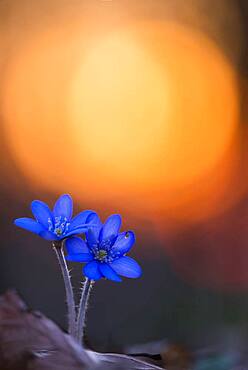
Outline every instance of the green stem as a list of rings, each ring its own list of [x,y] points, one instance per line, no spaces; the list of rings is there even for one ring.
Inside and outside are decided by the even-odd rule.
[[[76,335],[76,312],[75,303],[71,281],[69,272],[65,259],[63,248],[63,241],[57,241],[52,243],[54,251],[55,251],[61,270],[63,277],[65,288],[68,313],[68,331],[75,339]]]
[[[84,332],[85,326],[86,316],[88,305],[89,298],[91,289],[92,289],[94,282],[94,281],[87,278],[85,278],[85,280],[83,288],[79,306],[77,321],[77,325],[76,338],[80,344],[84,345]]]

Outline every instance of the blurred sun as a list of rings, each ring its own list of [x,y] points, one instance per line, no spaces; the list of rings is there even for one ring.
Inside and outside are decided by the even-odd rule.
[[[111,202],[140,216],[157,213],[181,218],[189,208],[194,217],[205,217],[224,208],[223,196],[226,192],[234,170],[239,115],[236,76],[229,62],[214,43],[201,33],[176,23],[158,22],[138,22],[89,36],[84,28],[81,34],[72,30],[65,36],[62,30],[51,31],[37,37],[18,53],[9,68],[6,84],[4,103],[5,130],[12,153],[20,167],[33,185],[58,192],[70,192],[83,201],[98,202]]]
[[[90,166],[103,167],[105,173],[109,168],[114,177],[126,182],[135,179],[141,182],[149,180],[147,173],[147,167],[144,172],[144,163],[150,166],[152,158],[159,156],[161,148],[165,143],[168,128],[167,117],[169,98],[167,82],[162,69],[151,57],[125,33],[114,33],[98,41],[87,53],[79,70],[75,75],[72,87],[72,94],[69,102],[71,106],[68,110],[72,124],[76,147],[79,151],[79,157],[87,156]]]

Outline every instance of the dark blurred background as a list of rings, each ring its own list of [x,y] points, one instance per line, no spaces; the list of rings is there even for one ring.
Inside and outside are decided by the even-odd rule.
[[[63,284],[55,256],[49,243],[14,226],[12,219],[31,215],[29,205],[33,199],[40,199],[52,205],[59,194],[70,193],[75,200],[75,212],[84,209],[95,209],[103,219],[111,213],[122,213],[124,229],[134,229],[138,238],[132,254],[141,263],[144,273],[140,280],[125,280],[121,285],[102,280],[96,284],[91,299],[87,332],[90,345],[99,350],[116,350],[138,344],[162,340],[184,346],[191,351],[215,347],[228,351],[245,348],[248,330],[248,186],[247,144],[248,4],[246,0],[187,0],[86,1],[0,0],[0,79],[1,167],[0,190],[1,208],[0,291],[15,287],[32,308],[39,310],[66,328],[66,310]],[[72,264],[72,273],[75,290],[79,291],[82,278],[80,265]]]

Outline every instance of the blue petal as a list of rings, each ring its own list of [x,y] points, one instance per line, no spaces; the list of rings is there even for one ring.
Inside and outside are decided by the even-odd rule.
[[[72,255],[70,254],[66,256],[66,260],[73,262],[79,262],[83,263],[84,262],[88,262],[93,260],[93,257],[91,253],[81,253],[77,254],[72,254]]]
[[[98,243],[99,234],[102,227],[102,225],[99,217],[95,212],[88,217],[87,221],[89,228],[85,234],[86,236],[87,241],[90,247],[92,247]],[[90,227],[91,223],[93,225],[91,229]]]
[[[98,262],[94,261],[87,263],[83,268],[83,272],[85,276],[89,278],[91,280],[99,280],[102,276],[101,272],[99,271],[98,264],[99,266]]]
[[[17,226],[34,233],[38,234],[44,229],[42,225],[36,221],[30,218],[19,218],[15,220],[14,219],[14,224]]]
[[[89,246],[91,249],[97,246],[98,242],[98,239],[97,239],[93,229],[88,229],[85,233],[87,242]]]
[[[133,259],[129,257],[125,256],[124,256],[112,262],[111,265],[112,269],[118,274],[129,278],[137,278],[141,276],[142,275],[142,271],[141,268],[137,262]]]
[[[87,218],[87,224],[91,225],[92,224],[96,227],[101,228],[102,226],[102,224],[98,215],[96,212],[92,211],[92,212]]]
[[[112,248],[112,252],[116,254],[122,255],[128,252],[132,247],[135,242],[135,234],[131,231],[127,231],[129,232],[124,232],[119,234]]]
[[[63,238],[66,237],[73,235],[81,234],[86,232],[88,230],[87,226],[83,227],[76,228],[66,233],[63,237]]]
[[[86,210],[82,212],[81,212],[72,219],[70,223],[69,230],[71,230],[75,228],[79,227],[86,224],[87,218],[92,214],[94,214],[94,212],[90,210]]]
[[[99,263],[99,269],[103,276],[108,279],[114,281],[119,282],[123,281],[122,280],[112,268],[106,263]]]
[[[60,217],[58,216],[64,217],[68,220],[70,220],[72,216],[73,210],[73,202],[71,196],[67,194],[63,194],[56,202],[53,210],[54,217]]]
[[[65,241],[65,244],[67,252],[70,255],[77,254],[88,253],[90,252],[89,249],[84,240],[78,237],[71,237]]]
[[[53,222],[53,216],[47,204],[43,202],[38,200],[34,200],[31,204],[31,209],[34,216],[39,223],[47,229],[49,228],[51,222],[52,224]]]
[[[111,215],[106,221],[101,230],[99,238],[100,242],[103,241],[111,239],[114,237],[116,237],[119,231],[121,224],[121,216],[117,214],[115,215]]]
[[[62,237],[58,237],[53,233],[49,231],[45,230],[43,232],[42,230],[39,234],[41,237],[47,240],[51,240],[51,241],[55,240],[59,240],[63,238]]]

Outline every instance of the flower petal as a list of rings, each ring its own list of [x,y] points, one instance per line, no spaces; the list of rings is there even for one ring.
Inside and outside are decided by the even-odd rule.
[[[88,229],[86,233],[85,233],[87,241],[90,247],[92,247],[98,243],[99,234],[102,227],[102,224],[98,215],[96,214],[98,213],[92,213],[87,219]],[[91,229],[90,227],[91,223],[93,225]]]
[[[92,224],[97,227],[102,227],[102,222],[101,224],[100,218],[96,212],[92,211],[92,212],[87,218],[87,224],[91,225]]]
[[[73,202],[71,196],[68,194],[64,194],[56,201],[53,211],[54,217],[59,217],[59,216],[67,218],[67,220],[70,220],[72,216],[73,210]]]
[[[44,229],[42,225],[36,221],[30,218],[25,218],[25,217],[23,218],[19,218],[15,220],[14,219],[14,224],[17,226],[34,233],[38,234]]]
[[[92,261],[88,263],[83,267],[83,272],[85,276],[92,280],[99,280],[102,276],[101,272],[99,271],[98,264],[99,266],[98,262],[94,261]]]
[[[39,223],[47,229],[48,229],[51,223],[53,223],[53,216],[51,211],[47,204],[43,202],[38,200],[34,200],[31,204],[31,209],[34,216]]]
[[[119,282],[123,281],[122,280],[112,268],[106,263],[100,263],[99,265],[99,269],[103,276],[108,279],[114,281]]]
[[[117,214],[115,215],[111,215],[106,221],[101,230],[99,237],[100,242],[103,241],[111,239],[117,236],[118,233],[121,225],[121,216]]]
[[[88,229],[85,233],[86,239],[88,244],[91,249],[98,245],[98,238],[97,240],[96,235],[93,229]]]
[[[86,210],[82,212],[81,212],[72,219],[70,223],[69,230],[71,230],[75,228],[79,227],[86,224],[87,219],[91,214],[96,213],[90,210]]]
[[[133,259],[129,257],[125,256],[124,256],[112,262],[110,265],[115,272],[120,275],[130,278],[137,278],[141,276],[142,275],[142,271],[141,268],[137,262]]]
[[[131,231],[127,231],[129,232],[124,232],[119,234],[113,246],[111,251],[117,255],[122,255],[128,252],[132,247],[135,242],[135,234]]]
[[[88,262],[93,260],[93,257],[91,253],[81,253],[77,254],[70,254],[66,256],[66,260],[73,262],[79,262],[83,263],[84,262]]]
[[[76,228],[66,233],[63,237],[63,238],[68,237],[74,235],[76,235],[84,233],[88,230],[87,226],[83,227]]]
[[[39,234],[41,237],[47,240],[53,241],[54,240],[59,240],[63,238],[58,237],[53,233],[49,231],[45,230],[43,232],[42,230]]]
[[[84,240],[78,237],[71,237],[65,241],[65,244],[67,252],[70,255],[77,254],[88,253],[90,252],[89,249]]]

